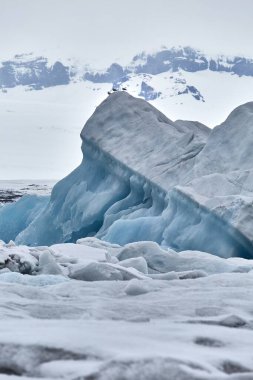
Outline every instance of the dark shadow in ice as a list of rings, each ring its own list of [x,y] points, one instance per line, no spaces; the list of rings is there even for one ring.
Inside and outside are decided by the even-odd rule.
[[[208,347],[222,347],[226,345],[222,342],[222,341],[208,337],[197,337],[194,342],[195,344]]]
[[[33,375],[36,371],[36,369],[40,364],[57,360],[86,360],[88,359],[87,355],[62,349],[53,347],[45,347],[38,345],[26,345],[7,343],[0,343],[0,374],[23,375]]]
[[[247,321],[240,317],[236,315],[230,315],[222,319],[200,319],[188,320],[187,323],[198,324],[215,325],[227,327],[232,328],[238,328],[245,327],[249,328],[250,326]]]
[[[227,360],[222,363],[221,368],[222,371],[229,375],[237,373],[245,373],[252,372],[251,370],[243,366],[239,363],[234,362]]]

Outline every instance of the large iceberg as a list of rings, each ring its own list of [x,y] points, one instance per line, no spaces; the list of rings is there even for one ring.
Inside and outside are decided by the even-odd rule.
[[[225,122],[212,130],[197,122],[181,121],[173,122],[144,100],[135,98],[124,92],[114,92],[102,103],[87,122],[81,133],[83,157],[81,165],[54,187],[50,201],[43,205],[29,224],[25,223],[15,236],[11,236],[18,244],[39,245],[48,245],[57,242],[73,242],[82,237],[95,236],[103,240],[123,245],[132,242],[144,240],[153,241],[178,251],[187,250],[196,250],[209,252],[222,257],[240,256],[246,258],[253,257],[253,232],[252,227],[253,203],[253,103],[248,103],[239,107],[231,113]],[[5,221],[8,217],[0,211],[0,218]],[[21,208],[21,200],[15,204],[16,209]],[[6,240],[1,230],[0,238]]]

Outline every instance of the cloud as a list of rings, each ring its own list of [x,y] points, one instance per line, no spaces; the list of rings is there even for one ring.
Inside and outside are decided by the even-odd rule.
[[[186,0],[43,0],[0,0],[1,8],[0,41],[2,56],[7,57],[17,53],[33,51],[37,53],[45,53],[61,57],[80,57],[84,62],[100,65],[105,65],[116,60],[127,62],[136,53],[142,50],[148,50],[165,45],[169,46],[178,45],[189,45],[200,48],[211,53],[241,54],[252,55],[251,44],[253,29],[251,18],[253,11],[253,2],[248,0]]]

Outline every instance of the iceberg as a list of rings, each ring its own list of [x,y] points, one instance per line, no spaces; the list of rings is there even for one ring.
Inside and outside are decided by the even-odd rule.
[[[0,207],[0,233],[1,239],[7,242],[11,240],[15,240],[16,236],[21,232],[40,214],[42,210],[49,201],[49,196],[25,195],[15,203],[11,203],[4,206]]]
[[[132,97],[122,90],[109,95],[97,108],[84,127],[81,133],[82,143],[83,161],[71,174],[56,184],[52,192],[50,201],[40,207],[40,211],[20,228],[16,229],[10,237],[18,244],[36,245],[49,245],[61,242],[73,242],[86,237],[95,237],[114,244],[124,245],[132,242],[143,241],[152,241],[179,252],[189,250],[208,252],[225,258],[236,256],[247,258],[253,258],[253,232],[252,228],[253,206],[253,154],[251,149],[253,140],[253,103],[248,103],[239,107],[231,113],[225,122],[212,130],[197,122],[181,121],[173,122],[144,100]],[[4,234],[0,230],[0,238],[6,240]],[[13,207],[20,207],[18,201]]]

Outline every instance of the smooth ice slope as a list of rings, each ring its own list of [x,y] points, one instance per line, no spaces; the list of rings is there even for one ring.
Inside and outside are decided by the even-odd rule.
[[[250,151],[253,138],[253,103],[249,103],[236,109],[223,124],[211,131],[198,122],[171,121],[144,100],[134,98],[124,92],[117,92],[110,95],[96,110],[85,126],[81,134],[84,159],[79,167],[54,187],[50,203],[32,223],[16,237],[16,242],[33,245],[46,244],[63,241],[75,241],[79,238],[94,235],[110,242],[122,244],[142,240],[152,240],[180,251],[189,249],[206,251],[224,257],[236,256],[249,257],[253,256],[251,227],[252,217],[252,184],[250,168],[252,164],[252,153],[245,157],[245,152]]]

